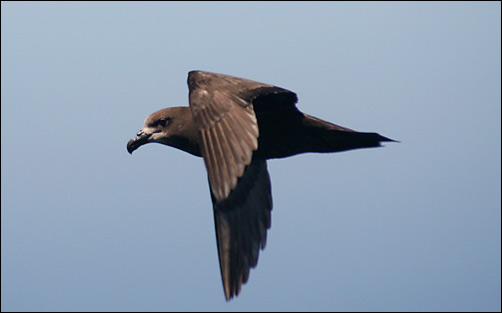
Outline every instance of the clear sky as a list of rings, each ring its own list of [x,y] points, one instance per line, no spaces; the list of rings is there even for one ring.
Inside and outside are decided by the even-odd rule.
[[[1,3],[1,311],[103,311],[227,310],[416,311],[501,311],[501,2],[423,3],[131,3]],[[187,72],[195,69],[234,75],[287,88],[299,94],[298,107],[304,112],[355,130],[377,132],[402,143],[387,143],[385,147],[332,154],[309,154],[269,161],[274,207],[267,245],[240,296],[226,304],[221,284],[210,196],[203,160],[160,144],[148,144],[129,156],[125,143],[136,134],[149,114],[164,107],[188,105]]]

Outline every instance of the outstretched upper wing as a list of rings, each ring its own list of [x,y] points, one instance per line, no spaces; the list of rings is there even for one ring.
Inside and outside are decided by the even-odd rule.
[[[199,136],[202,154],[207,170],[213,204],[220,265],[226,300],[239,293],[241,285],[247,281],[250,268],[256,266],[259,249],[264,247],[266,239],[266,231],[270,226],[270,213],[272,206],[270,183],[265,160],[253,160],[253,152],[258,149],[259,129],[252,102],[257,96],[273,93],[287,91],[274,86],[225,75],[198,71],[189,72],[188,82],[189,88],[189,103],[195,120],[199,128]]]
[[[248,91],[264,87],[273,87],[273,86],[225,75],[198,71],[189,72],[188,83],[189,87],[189,104],[198,127],[202,153],[208,173],[209,181],[213,195],[218,202],[226,198],[237,183],[237,179],[243,175],[245,167],[251,163],[253,151],[257,150],[259,132],[258,125],[252,103],[253,97]]]

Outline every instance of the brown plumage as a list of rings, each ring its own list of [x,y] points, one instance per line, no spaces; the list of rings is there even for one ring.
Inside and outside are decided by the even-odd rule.
[[[239,294],[242,284],[248,280],[249,270],[257,265],[259,250],[265,247],[267,231],[270,227],[272,203],[270,180],[265,159],[286,157],[305,152],[335,152],[361,148],[378,147],[382,141],[394,141],[375,133],[357,132],[302,113],[296,107],[297,97],[295,93],[275,86],[226,75],[192,70],[188,77],[190,107],[177,107],[162,109],[147,117],[142,129],[126,146],[130,154],[144,143],[157,142],[174,147],[203,158],[207,169],[213,207],[220,267],[225,296],[227,300]]]

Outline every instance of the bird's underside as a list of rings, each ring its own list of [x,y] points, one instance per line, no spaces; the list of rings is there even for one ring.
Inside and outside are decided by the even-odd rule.
[[[300,112],[296,106],[297,99],[296,94],[283,88],[226,75],[199,71],[191,71],[188,78],[190,107],[178,107],[162,109],[149,116],[137,136],[129,141],[127,149],[131,153],[141,145],[151,142],[166,144],[203,158],[207,169],[213,207],[219,260],[225,296],[227,300],[239,294],[242,284],[248,280],[250,269],[256,266],[260,249],[265,247],[267,231],[271,224],[272,201],[270,180],[265,159],[285,157],[307,152],[336,152],[361,148],[378,147],[382,141],[394,141],[375,133],[362,133],[327,122]]]

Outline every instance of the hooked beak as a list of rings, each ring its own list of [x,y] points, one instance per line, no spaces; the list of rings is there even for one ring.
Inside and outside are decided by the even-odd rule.
[[[141,146],[149,142],[149,141],[151,134],[145,134],[142,130],[138,132],[136,137],[132,138],[127,144],[127,150],[131,155],[134,150],[135,150]]]

